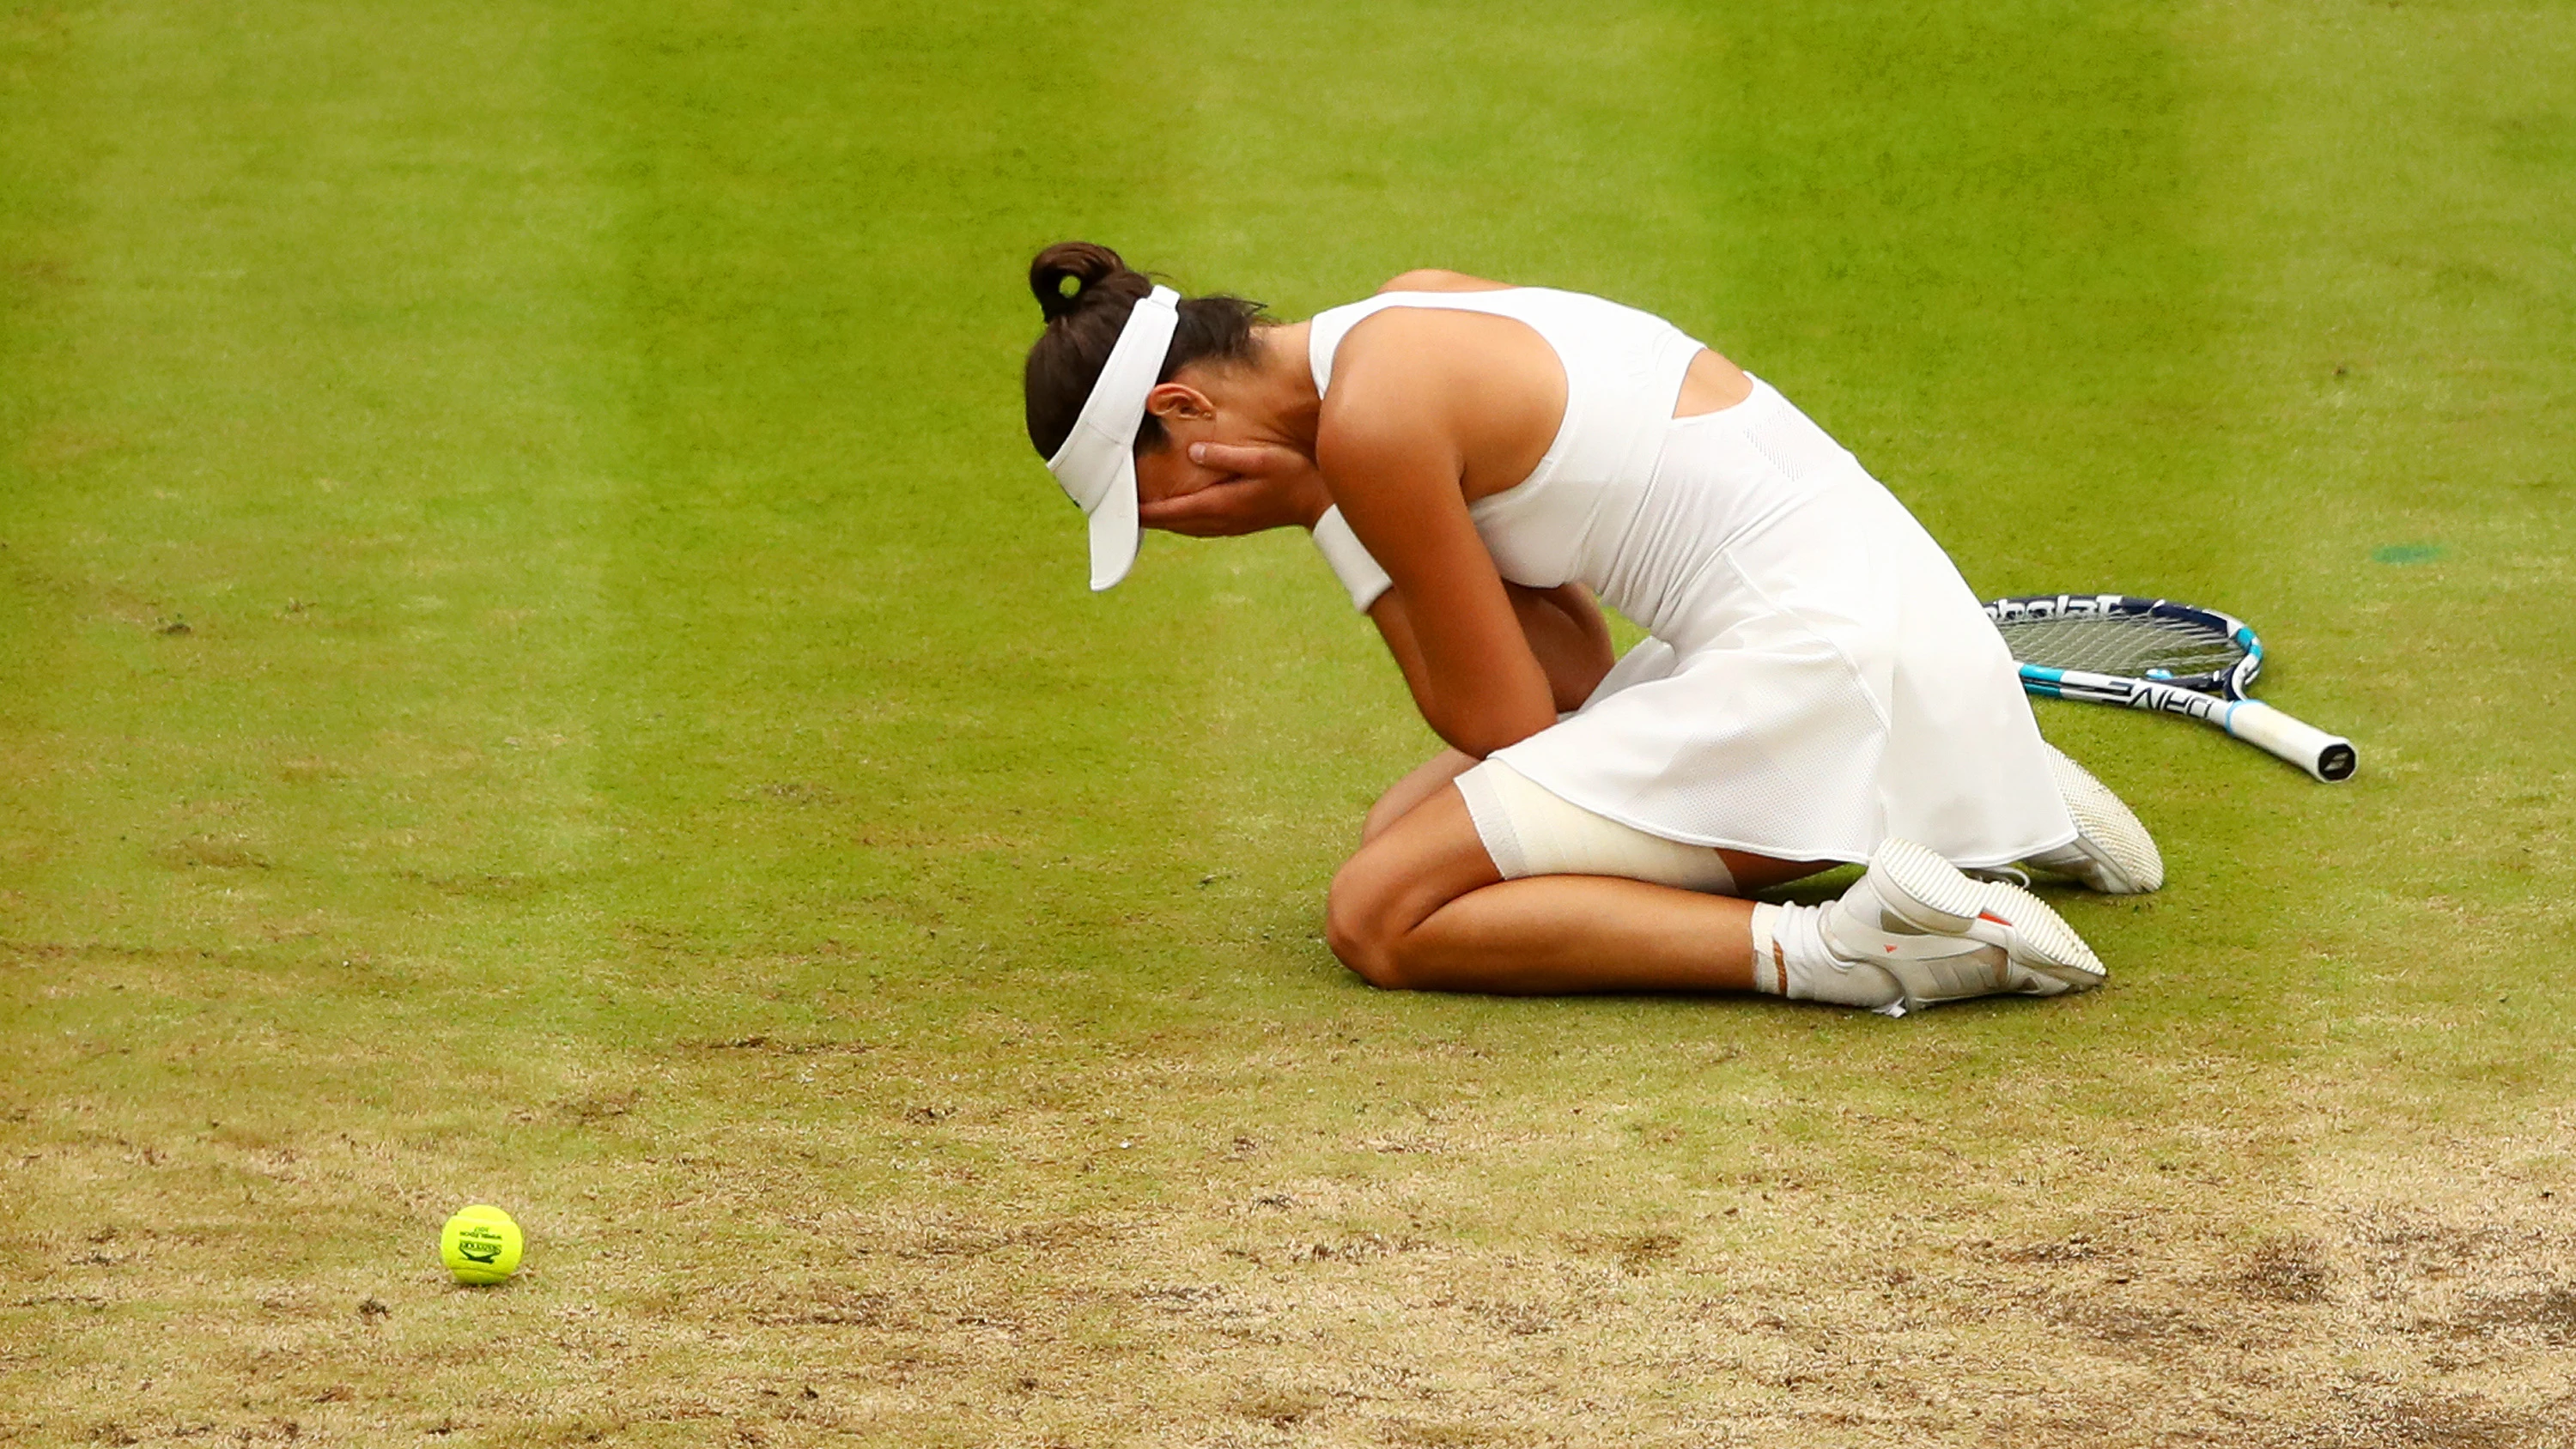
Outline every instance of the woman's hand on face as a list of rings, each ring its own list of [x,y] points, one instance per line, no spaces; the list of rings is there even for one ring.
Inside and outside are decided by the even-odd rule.
[[[1241,445],[1204,442],[1189,445],[1189,461],[1220,475],[1218,480],[1191,492],[1141,504],[1139,516],[1143,525],[1195,537],[1229,537],[1289,526],[1310,528],[1330,505],[1330,497],[1312,460],[1291,448],[1273,445]]]

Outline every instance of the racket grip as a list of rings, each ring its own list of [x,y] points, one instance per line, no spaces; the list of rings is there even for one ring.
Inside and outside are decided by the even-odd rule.
[[[2320,781],[2335,782],[2350,778],[2357,767],[2357,754],[2349,741],[2309,725],[2257,700],[2240,700],[2227,707],[2220,722],[2229,733],[2301,767]]]

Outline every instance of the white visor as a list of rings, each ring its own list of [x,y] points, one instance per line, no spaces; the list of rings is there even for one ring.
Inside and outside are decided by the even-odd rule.
[[[1106,590],[1122,580],[1135,562],[1140,536],[1133,444],[1144,414],[1147,396],[1156,383],[1177,324],[1177,291],[1159,285],[1134,306],[1066,441],[1046,464],[1061,486],[1089,518],[1092,590]]]

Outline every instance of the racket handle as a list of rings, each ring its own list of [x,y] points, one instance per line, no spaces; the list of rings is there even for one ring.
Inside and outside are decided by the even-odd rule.
[[[2321,781],[2336,782],[2350,778],[2357,768],[2357,754],[2349,741],[2309,725],[2257,700],[2242,700],[2226,706],[2219,722],[2229,733],[2301,767]]]

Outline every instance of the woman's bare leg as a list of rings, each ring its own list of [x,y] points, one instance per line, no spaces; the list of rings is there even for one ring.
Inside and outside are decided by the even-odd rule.
[[[1404,815],[1451,783],[1458,776],[1479,763],[1474,757],[1452,748],[1446,748],[1389,787],[1372,807],[1364,819],[1362,839],[1363,846],[1373,840]]]
[[[1540,876],[1504,882],[1487,854],[1457,790],[1436,788],[1386,825],[1335,875],[1328,908],[1328,940],[1337,957],[1373,984],[1390,988],[1538,994],[1620,991],[1751,990],[1751,902],[1604,876]],[[1748,889],[1822,869],[1820,863],[1775,861],[1731,851],[1721,854]]]

